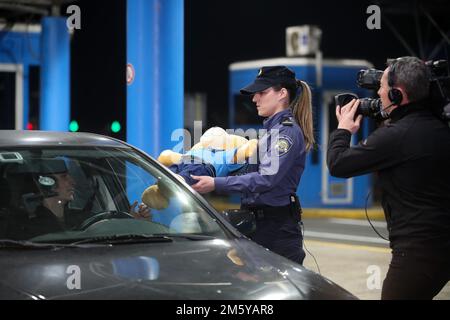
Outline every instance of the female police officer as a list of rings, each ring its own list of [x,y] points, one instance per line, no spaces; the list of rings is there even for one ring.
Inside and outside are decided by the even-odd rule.
[[[242,94],[252,95],[259,115],[266,118],[263,124],[267,132],[259,141],[260,157],[257,171],[238,176],[221,177],[191,176],[199,182],[192,186],[198,192],[205,193],[215,190],[220,193],[242,193],[242,208],[254,211],[256,218],[256,232],[251,238],[256,242],[277,253],[301,264],[305,256],[302,246],[302,237],[299,224],[300,220],[300,209],[295,194],[304,169],[306,152],[313,146],[314,142],[312,116],[311,91],[305,82],[297,80],[293,71],[283,66],[262,67],[254,82],[241,90]]]

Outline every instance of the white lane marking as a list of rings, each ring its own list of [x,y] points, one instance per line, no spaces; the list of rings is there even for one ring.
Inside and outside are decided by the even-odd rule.
[[[309,245],[310,244],[322,246],[338,248],[354,250],[360,250],[374,252],[387,253],[391,253],[391,249],[387,247],[386,248],[367,245],[353,244],[333,242],[326,240],[315,240],[309,239],[304,241]]]
[[[348,235],[335,233],[317,232],[315,231],[305,231],[305,238],[308,237],[312,237],[328,239],[339,240],[343,240],[361,242],[371,243],[382,244],[388,244],[388,241],[384,240],[385,239],[371,237],[361,236]]]
[[[364,226],[370,227],[370,223],[366,220],[348,219],[331,218],[327,220],[332,223],[339,224],[347,225]],[[382,221],[371,221],[374,227],[387,228],[387,226],[386,222]]]

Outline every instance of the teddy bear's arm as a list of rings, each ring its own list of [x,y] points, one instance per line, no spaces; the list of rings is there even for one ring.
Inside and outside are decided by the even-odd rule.
[[[257,151],[258,140],[257,139],[253,139],[248,141],[248,142],[237,149],[234,159],[235,163],[243,163],[254,155]]]

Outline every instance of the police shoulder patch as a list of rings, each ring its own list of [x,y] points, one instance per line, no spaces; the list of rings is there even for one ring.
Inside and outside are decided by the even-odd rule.
[[[282,119],[281,125],[282,124],[284,126],[288,126],[292,127],[294,123],[292,118],[290,117],[289,117]]]
[[[275,147],[278,154],[278,156],[282,156],[286,154],[290,151],[291,148],[293,143],[291,138],[287,136],[283,135],[281,135],[276,143]]]

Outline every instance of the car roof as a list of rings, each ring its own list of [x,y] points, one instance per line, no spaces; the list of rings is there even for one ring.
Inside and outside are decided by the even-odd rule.
[[[68,132],[35,131],[22,130],[0,130],[0,147],[40,146],[83,146],[106,147],[113,147],[130,148],[127,144],[117,139],[92,133]]]

